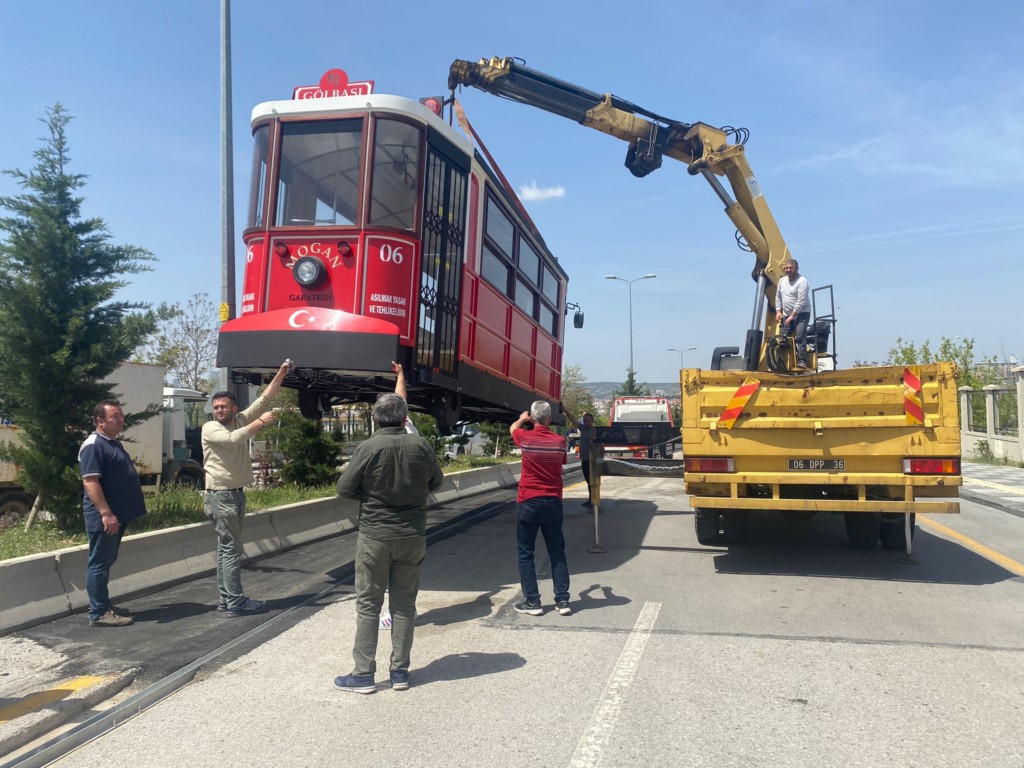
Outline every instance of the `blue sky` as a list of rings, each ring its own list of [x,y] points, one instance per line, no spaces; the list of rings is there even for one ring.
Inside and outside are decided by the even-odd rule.
[[[534,68],[598,92],[610,92],[673,119],[749,128],[748,157],[787,243],[813,286],[834,285],[840,365],[883,359],[897,338],[936,344],[942,336],[975,338],[978,357],[1024,358],[1024,325],[1021,321],[1024,221],[1024,66],[1020,55],[1024,5],[999,0],[975,10],[953,2],[742,1],[712,6],[665,0],[629,5],[619,2],[521,2],[514,5],[235,0],[232,7],[236,225],[239,235],[248,198],[251,108],[258,102],[290,98],[293,86],[316,83],[324,70],[340,66],[355,80],[374,79],[379,92],[414,97],[444,93],[450,61],[515,54]],[[87,174],[85,213],[105,218],[114,242],[144,246],[159,258],[152,272],[134,278],[129,295],[148,302],[183,301],[198,291],[220,299],[219,1],[150,2],[95,0],[89,3],[4,3],[0,10],[7,64],[0,73],[6,125],[0,135],[0,168],[31,169],[45,108],[60,100],[75,118],[69,129],[73,171]],[[586,328],[567,330],[565,363],[580,365],[589,380],[623,380],[629,359],[627,287],[603,276],[659,275],[633,285],[635,367],[640,381],[675,380],[680,356],[666,348],[698,347],[686,356],[687,365],[708,364],[713,346],[741,343],[753,311],[752,257],[735,248],[732,227],[711,189],[672,160],[646,179],[634,179],[622,166],[625,144],[552,115],[469,89],[459,99],[514,187],[564,191],[526,202],[532,216],[571,278],[569,298],[585,307]],[[0,178],[0,195],[17,191],[7,176]]]

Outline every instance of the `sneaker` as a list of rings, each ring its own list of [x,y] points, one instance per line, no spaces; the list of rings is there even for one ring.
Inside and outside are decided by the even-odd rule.
[[[513,606],[514,610],[519,613],[537,616],[543,615],[543,606],[538,602],[524,601]]]
[[[108,610],[105,614],[95,619],[90,619],[89,626],[115,627],[131,625],[135,621],[129,616],[121,616],[117,614],[112,610]]]
[[[379,628],[382,629],[390,629],[392,626],[392,617],[390,611],[386,610],[380,617]]]
[[[226,617],[237,617],[262,613],[267,610],[267,603],[265,601],[246,598],[240,605],[232,607],[228,607],[226,613]]]
[[[570,605],[567,600],[563,600],[559,601],[556,601],[556,608],[559,614],[563,616],[567,616],[572,614],[572,610]]]
[[[226,612],[228,609],[227,603],[224,601],[219,601],[216,607],[216,612]]]
[[[582,506],[587,508],[591,508],[593,507],[593,503],[588,499],[582,502]]]
[[[403,691],[408,689],[410,685],[410,678],[407,670],[399,670],[391,672],[390,677],[392,690],[397,691]]]
[[[110,610],[117,615],[123,617],[130,617],[133,615],[130,609],[115,606],[111,606]]]
[[[339,690],[345,691],[349,691],[362,694],[374,694],[377,690],[377,686],[372,676],[360,676],[349,674],[342,676],[336,677],[334,681],[334,687]]]

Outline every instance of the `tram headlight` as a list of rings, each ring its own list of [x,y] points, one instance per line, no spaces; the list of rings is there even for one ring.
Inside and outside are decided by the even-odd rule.
[[[297,260],[293,267],[293,274],[294,278],[299,285],[305,289],[314,289],[324,282],[326,275],[326,270],[325,266],[321,260],[317,258],[309,256],[304,256]]]

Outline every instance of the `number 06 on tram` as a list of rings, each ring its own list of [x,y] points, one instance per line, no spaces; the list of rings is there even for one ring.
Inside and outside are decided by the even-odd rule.
[[[239,317],[222,324],[217,364],[253,382],[273,373],[286,357],[296,363],[284,384],[297,389],[303,414],[313,418],[342,403],[372,402],[378,393],[393,390],[392,359],[405,366],[410,407],[436,416],[443,435],[460,419],[511,421],[537,399],[549,400],[558,421],[568,278],[515,197],[464,136],[442,120],[440,99],[430,99],[438,113],[416,100],[373,93],[373,82],[349,82],[343,70],[330,70],[317,86],[298,87],[292,100],[261,103],[251,113],[255,143],[248,222],[244,233],[245,269]]]

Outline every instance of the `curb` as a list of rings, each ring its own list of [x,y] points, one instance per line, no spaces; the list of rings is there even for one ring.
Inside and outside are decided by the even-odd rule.
[[[14,750],[43,735],[97,704],[110,698],[132,683],[140,670],[130,669],[106,675],[92,685],[76,690],[74,684],[83,678],[64,678],[39,686],[36,692],[17,703],[5,708],[0,708],[0,754],[7,755]]]
[[[0,636],[66,616],[89,606],[84,583],[88,545],[79,546],[0,562]],[[119,555],[119,567],[108,584],[112,600],[124,600],[216,572],[216,538],[211,531],[212,525],[209,521],[125,536]],[[359,502],[330,497],[273,508],[246,515],[243,564],[295,546],[357,530]],[[428,509],[496,489],[516,487],[521,471],[520,463],[511,463],[448,474],[441,488],[429,497]],[[578,461],[563,466],[563,476],[579,469]]]
[[[992,498],[987,495],[976,492],[972,490],[961,487],[959,494],[960,498],[985,506],[993,508],[1018,517],[1024,517],[1024,509],[1019,508]]]

